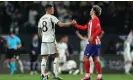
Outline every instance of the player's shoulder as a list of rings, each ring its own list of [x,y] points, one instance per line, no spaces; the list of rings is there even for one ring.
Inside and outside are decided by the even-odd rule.
[[[51,18],[58,18],[56,16],[52,15],[51,14]]]
[[[42,20],[48,16],[46,14],[44,15],[39,19]]]
[[[96,17],[92,19],[92,21],[97,22],[99,22],[99,19],[96,15]]]
[[[20,39],[16,34],[15,37],[16,39]]]
[[[9,37],[8,35],[7,40],[11,39],[10,35]]]
[[[67,47],[67,44],[65,43],[62,44]]]
[[[49,14],[47,14],[43,15],[40,19],[41,20],[51,18],[57,18],[53,15]]]
[[[95,20],[99,20],[99,18],[97,16],[93,19]]]

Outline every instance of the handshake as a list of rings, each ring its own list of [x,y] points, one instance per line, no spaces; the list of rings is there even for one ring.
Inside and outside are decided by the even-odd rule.
[[[71,23],[73,25],[77,23],[76,20],[72,20]]]

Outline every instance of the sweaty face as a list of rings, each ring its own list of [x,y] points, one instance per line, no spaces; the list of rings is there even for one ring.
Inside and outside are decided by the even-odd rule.
[[[94,13],[93,7],[90,12],[90,15],[93,15]]]

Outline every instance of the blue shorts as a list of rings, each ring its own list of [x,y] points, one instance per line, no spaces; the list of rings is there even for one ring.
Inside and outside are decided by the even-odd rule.
[[[86,48],[84,52],[84,56],[85,55],[90,57],[91,55],[92,57],[95,56],[99,56],[99,50],[101,45],[88,44],[87,43]]]

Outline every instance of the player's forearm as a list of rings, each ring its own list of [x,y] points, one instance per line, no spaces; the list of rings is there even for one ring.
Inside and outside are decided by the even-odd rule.
[[[5,46],[8,48],[11,46],[8,44]]]
[[[69,56],[70,56],[70,54],[67,48],[66,51],[66,55]]]
[[[97,37],[97,35],[98,37],[101,32],[101,27],[97,27],[97,30],[96,31],[92,36],[93,39]]]
[[[41,39],[41,35],[42,37],[41,33],[42,33],[41,28],[38,28],[38,34]]]
[[[87,25],[82,26],[78,24],[75,24],[74,26],[79,29],[82,30],[86,30],[87,29]]]
[[[72,25],[72,22],[66,22],[64,23],[60,22],[57,24],[61,27],[68,26]]]
[[[76,32],[76,35],[82,40],[85,38],[78,32]]]
[[[22,46],[21,42],[17,47],[17,48],[21,48]]]
[[[100,38],[104,35],[104,31],[102,30],[100,35],[99,38]]]

